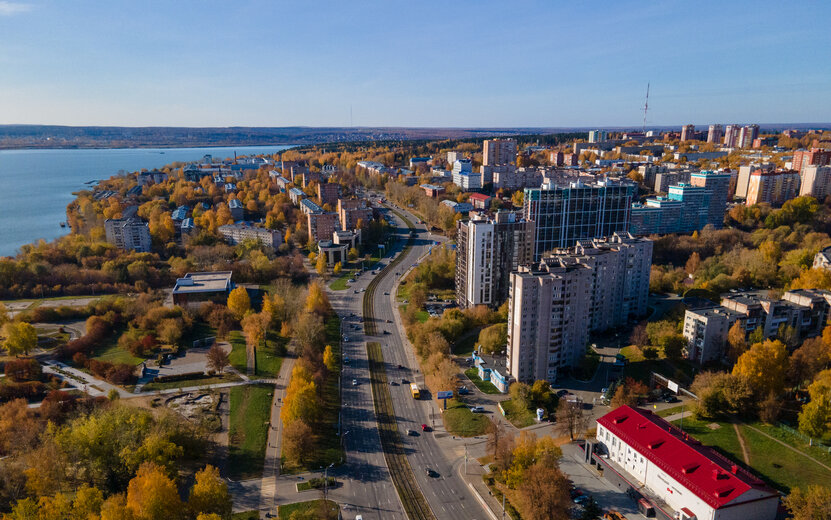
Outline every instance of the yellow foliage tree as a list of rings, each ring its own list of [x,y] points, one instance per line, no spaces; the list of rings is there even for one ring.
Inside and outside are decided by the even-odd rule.
[[[174,482],[168,476],[164,468],[153,463],[143,463],[139,469],[136,475],[128,484],[126,507],[140,520],[154,520],[163,519],[177,520],[183,518],[183,505]]]
[[[319,282],[315,280],[308,287],[308,293],[305,304],[305,311],[312,312],[322,315],[324,315],[328,313],[330,306],[328,298],[324,290]]]
[[[336,275],[340,275],[340,274],[342,271],[342,266],[341,262],[337,262],[334,266],[333,269],[333,273]]]
[[[227,302],[228,309],[239,319],[242,319],[252,306],[247,291],[244,287],[237,287],[230,292]]]
[[[324,350],[323,357],[323,361],[328,370],[333,371],[333,372],[337,370],[337,360],[332,348],[330,345],[327,345]]]
[[[322,253],[317,256],[316,263],[316,270],[319,275],[324,275],[327,271],[327,254]]]
[[[733,369],[733,376],[745,376],[756,396],[766,396],[772,393],[778,395],[783,391],[789,361],[787,349],[784,343],[778,340],[767,340],[760,343],[756,343],[739,357]]]
[[[316,385],[312,380],[295,385],[290,385],[287,391],[283,406],[281,410],[281,416],[284,426],[295,420],[299,419],[308,424],[312,424],[316,422],[319,409],[319,403]]]
[[[219,470],[208,464],[204,469],[196,473],[195,482],[191,489],[188,504],[191,512],[203,514],[214,514],[222,518],[228,518],[232,511],[232,500],[226,482],[220,477]]]

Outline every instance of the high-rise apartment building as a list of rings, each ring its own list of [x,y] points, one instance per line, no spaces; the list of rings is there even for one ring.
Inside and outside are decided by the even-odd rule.
[[[758,138],[759,132],[759,126],[755,124],[743,126],[739,131],[738,143],[737,145],[742,148],[748,148],[752,147],[754,139]]]
[[[746,202],[748,206],[764,202],[778,207],[786,201],[796,197],[799,189],[800,178],[798,173],[792,170],[784,171],[768,171],[760,169],[751,172],[749,180]]]
[[[739,136],[739,129],[738,125],[726,125],[724,132],[724,139],[723,144],[728,147],[736,147],[738,142]]]
[[[307,227],[310,240],[316,242],[328,240],[332,239],[334,233],[339,227],[339,217],[337,213],[320,211],[320,212],[307,213]]]
[[[515,139],[491,139],[484,140],[483,149],[483,166],[496,166],[508,164],[516,164],[517,147],[517,143]]]
[[[458,160],[466,158],[464,152],[456,151],[448,151],[446,157],[447,163],[451,166]]]
[[[532,382],[539,379],[554,381],[563,369],[577,365],[583,357],[591,331],[603,331],[646,313],[653,242],[628,235],[615,235],[607,239],[581,241],[575,247],[559,250],[539,263],[521,267],[510,275],[511,284],[509,305],[507,366],[510,374],[521,382]]]
[[[831,194],[831,166],[824,166],[811,165],[803,167],[801,178],[799,196],[812,196],[822,201]]]
[[[457,222],[456,289],[457,302],[461,309],[481,304],[496,308],[507,300],[509,292],[509,275],[521,265],[530,263],[533,259],[534,227],[533,223],[522,219],[514,212],[499,211],[492,220],[483,214],[472,213],[469,220]]]
[[[577,241],[629,232],[631,206],[635,191],[635,184],[626,180],[606,180],[590,184],[574,182],[565,185],[545,184],[540,188],[526,189],[524,193],[523,217],[527,220],[533,221],[536,229],[535,234],[534,261],[539,261],[546,252],[575,245]]]
[[[336,183],[322,182],[317,185],[317,194],[321,205],[329,204],[333,207],[335,207],[340,196],[340,186]]]
[[[352,230],[357,228],[359,221],[366,224],[373,218],[373,212],[372,208],[367,206],[365,200],[361,199],[338,199],[338,214],[341,230]],[[329,236],[331,239],[331,232]]]
[[[798,150],[794,152],[792,163],[792,169],[798,172],[802,173],[804,167],[812,165],[821,166],[826,166],[831,164],[831,150],[827,150],[818,148],[812,148],[810,151],[806,150]]]
[[[709,143],[721,143],[724,135],[722,125],[718,124],[714,124],[709,126],[707,141]]]
[[[121,249],[130,249],[139,252],[150,252],[152,247],[151,237],[149,229],[148,223],[138,218],[107,219],[105,222],[105,234],[107,242],[111,243]]]
[[[695,139],[695,126],[691,124],[687,125],[683,125],[681,131],[680,140],[682,142]]]
[[[669,187],[667,197],[648,198],[644,204],[636,203],[632,206],[630,231],[635,235],[677,233],[687,233],[699,230],[708,225],[718,228],[722,227],[731,177],[729,173],[702,171],[690,175],[690,183],[681,183]]]
[[[730,189],[731,174],[725,172],[705,171],[707,170],[691,174],[690,179],[690,185],[703,188],[710,192],[707,201],[707,215],[705,225],[709,224],[717,228],[723,227],[724,215],[725,215],[729,189]]]
[[[593,130],[589,131],[588,138],[588,143],[600,143],[604,142],[608,140],[608,132],[604,130]]]

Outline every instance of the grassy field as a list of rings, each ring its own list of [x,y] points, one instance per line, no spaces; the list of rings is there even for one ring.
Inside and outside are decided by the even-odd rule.
[[[181,388],[197,386],[202,386],[239,381],[242,379],[235,374],[226,373],[220,376],[218,375],[212,376],[206,375],[185,380],[165,382],[152,382],[147,384],[142,387],[141,391],[155,391],[176,388]]]
[[[738,428],[748,452],[749,464],[745,464],[744,458],[735,428],[729,423],[702,421],[686,417],[683,421],[683,429],[705,444],[712,446],[736,462],[747,467],[773,487],[787,494],[793,486],[803,488],[812,484],[831,486],[831,472],[806,457],[802,457],[745,425],[739,425]],[[718,428],[713,429],[709,426],[718,424]],[[673,424],[680,425],[680,420]]]
[[[518,405],[512,399],[500,402],[505,412],[505,416],[516,428],[522,428],[536,424],[536,416],[535,411]]]
[[[116,342],[122,331],[120,330],[110,337],[105,345],[95,351],[94,359],[102,361],[107,361],[113,363],[124,363],[135,366],[139,365],[147,359],[134,356],[128,351],[118,346]]]
[[[348,271],[344,271],[334,280],[329,284],[329,289],[339,291],[348,289],[349,287],[347,280],[353,277],[354,272],[350,270]]]
[[[443,414],[445,427],[450,434],[466,437],[470,437],[483,434],[488,424],[487,415],[471,412],[469,406],[454,399],[448,401],[448,408]]]
[[[230,392],[229,465],[231,477],[236,480],[258,477],[262,474],[274,387],[265,385],[245,385],[232,388]]]
[[[684,405],[676,406],[668,408],[655,412],[659,417],[666,417],[683,412],[690,412],[696,409],[694,404],[686,404]]]
[[[256,353],[257,375],[263,378],[276,378],[279,373],[282,362],[284,358],[276,353],[281,349],[288,341],[272,331],[268,331],[265,348],[258,348]],[[232,366],[243,374],[247,371],[247,362],[246,343],[241,331],[232,331],[228,337],[232,345],[232,350],[229,357]]]
[[[501,392],[489,381],[484,381],[478,377],[478,369],[474,367],[471,367],[464,372],[467,377],[476,385],[478,389],[484,393],[489,394],[498,394]]]
[[[301,502],[279,506],[278,511],[278,518],[282,520],[290,518],[293,513],[306,514],[316,512],[323,502],[322,498],[310,501]],[[338,512],[339,508],[338,504],[330,500],[325,504],[334,513]]]

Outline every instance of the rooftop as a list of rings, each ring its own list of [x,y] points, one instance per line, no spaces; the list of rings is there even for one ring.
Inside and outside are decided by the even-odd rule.
[[[752,489],[771,496],[778,493],[748,471],[740,467],[663,419],[646,410],[622,405],[596,421],[660,468],[706,503],[715,509],[723,507]]]
[[[182,278],[177,279],[176,284],[173,289],[173,294],[214,292],[225,292],[230,290],[232,286],[231,277],[233,272],[229,271],[218,271],[216,272],[206,272],[188,273]]]

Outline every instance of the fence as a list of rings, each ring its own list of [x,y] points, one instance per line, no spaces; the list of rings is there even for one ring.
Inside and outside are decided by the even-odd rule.
[[[828,452],[831,453],[831,446],[826,445],[800,432],[799,431],[780,422],[777,425],[777,427],[801,439],[809,445]]]

